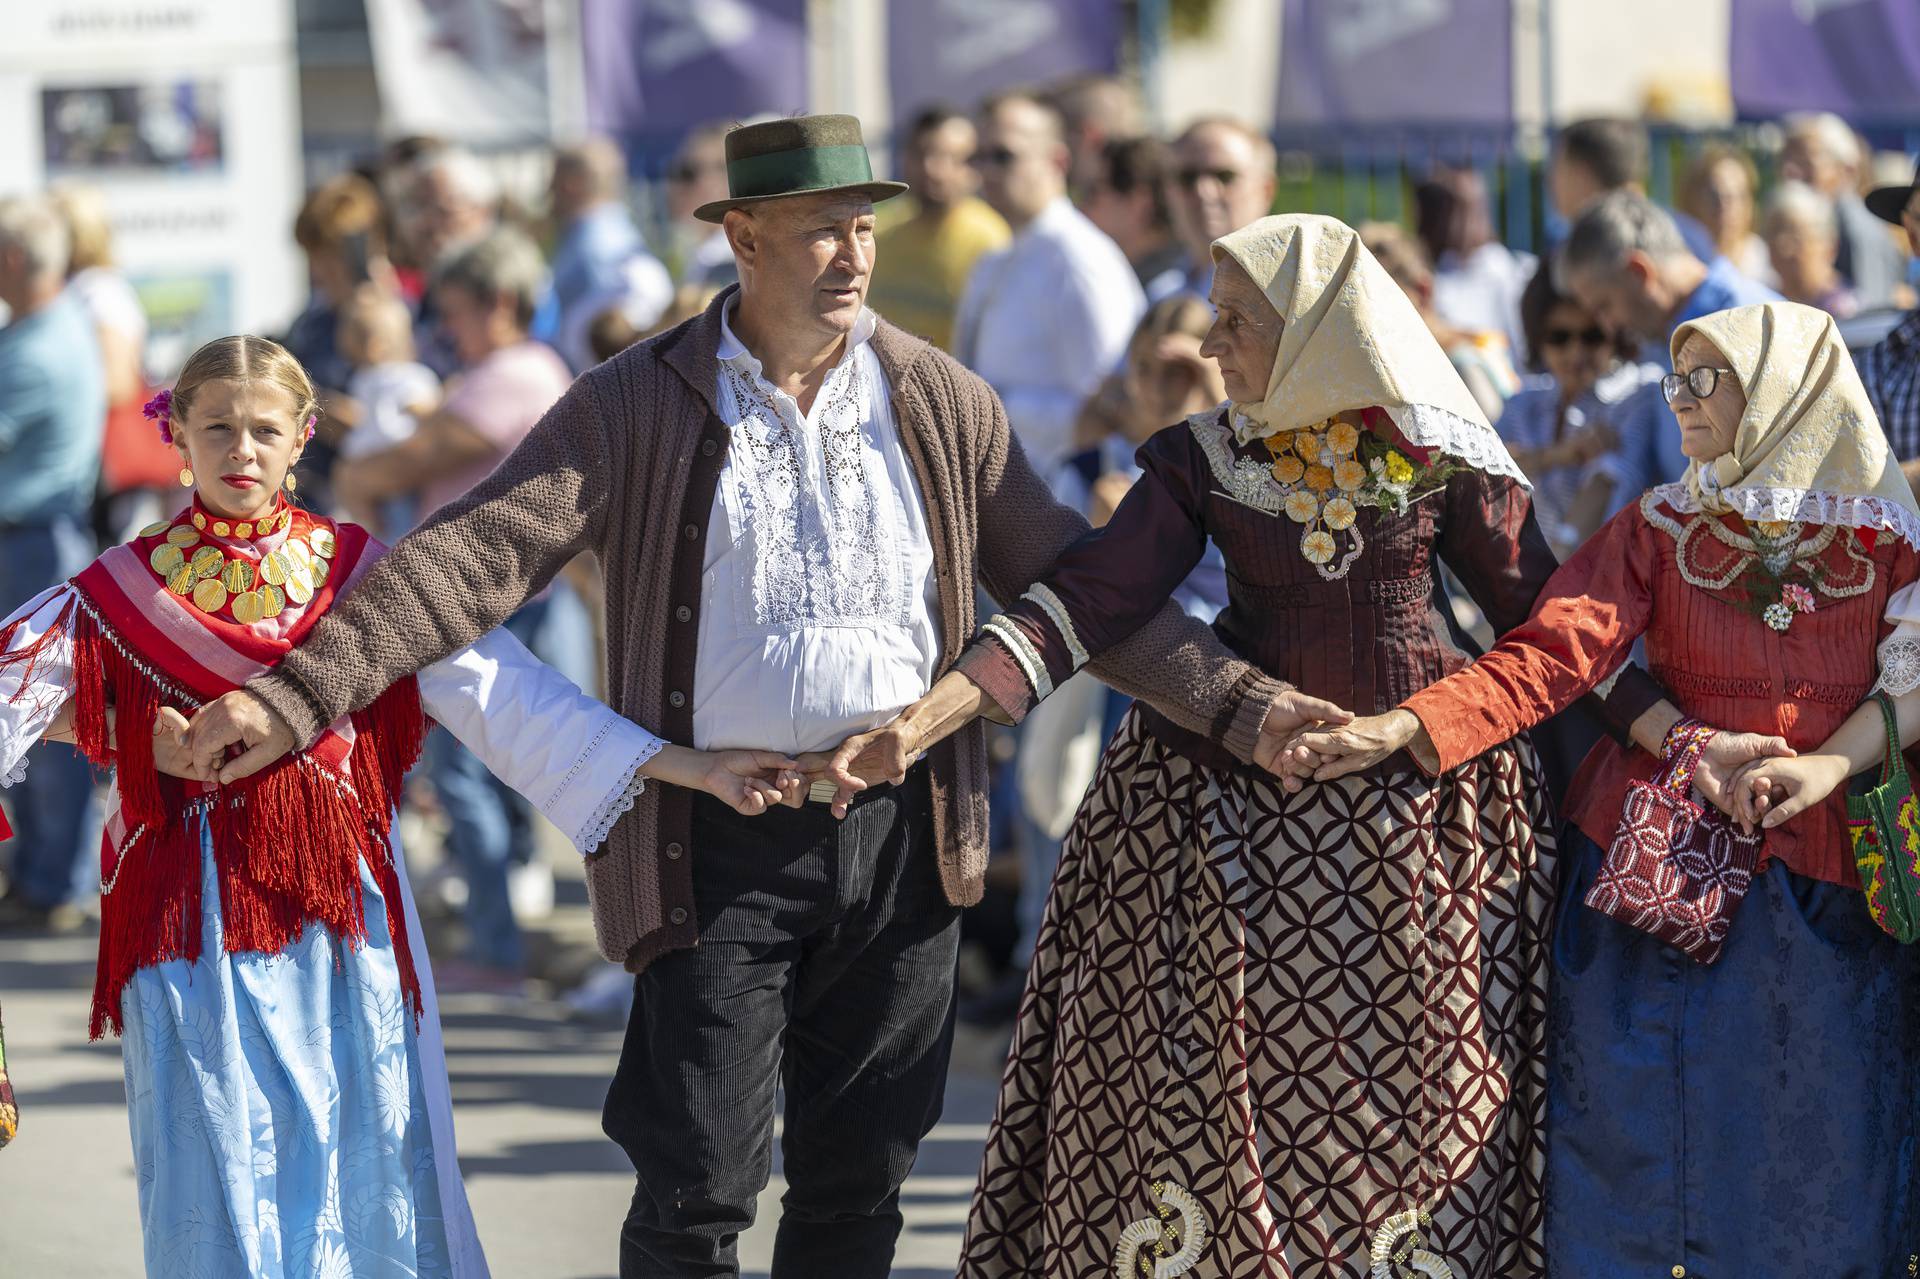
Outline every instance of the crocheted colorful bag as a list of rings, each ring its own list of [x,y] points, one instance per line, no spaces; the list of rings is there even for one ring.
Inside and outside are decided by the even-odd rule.
[[[1888,735],[1887,755],[1878,780],[1855,780],[1846,798],[1848,829],[1866,904],[1875,922],[1901,944],[1920,939],[1920,810],[1900,746],[1898,724],[1893,702],[1885,692],[1875,692],[1874,699],[1881,707]]]

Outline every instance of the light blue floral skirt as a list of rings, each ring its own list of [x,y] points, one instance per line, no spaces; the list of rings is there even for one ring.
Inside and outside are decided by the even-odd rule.
[[[368,941],[352,948],[316,924],[280,955],[225,954],[211,839],[203,825],[203,945],[199,962],[171,961],[137,972],[122,997],[125,1078],[148,1274],[173,1279],[377,1279],[484,1274],[451,1147],[451,1123],[435,1007],[427,1006],[432,1050],[424,1056],[401,986],[388,929],[386,905],[369,868],[361,867]],[[439,1117],[429,1109],[427,1079],[433,1084]],[[437,1151],[436,1127],[447,1128]]]

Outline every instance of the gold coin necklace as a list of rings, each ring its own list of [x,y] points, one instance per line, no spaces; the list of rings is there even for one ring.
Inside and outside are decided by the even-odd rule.
[[[281,545],[265,552],[257,562],[201,540],[204,534],[250,540],[291,528],[293,507],[285,506],[254,521],[232,521],[213,516],[195,506],[180,522],[160,522],[142,530],[142,538],[165,537],[149,554],[149,565],[172,593],[210,615],[229,613],[236,622],[249,626],[278,616],[290,603],[303,606],[328,579],[337,543],[331,528],[311,526],[303,536],[289,535]]]

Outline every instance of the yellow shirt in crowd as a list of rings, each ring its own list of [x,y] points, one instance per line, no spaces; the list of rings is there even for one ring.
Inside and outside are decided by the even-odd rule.
[[[983,253],[1002,247],[1012,238],[1007,223],[982,200],[969,197],[935,220],[914,213],[882,227],[875,236],[875,270],[868,303],[889,321],[949,351],[952,345],[954,314],[973,264]]]

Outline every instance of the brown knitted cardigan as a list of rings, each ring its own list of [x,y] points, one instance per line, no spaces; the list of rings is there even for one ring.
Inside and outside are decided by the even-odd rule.
[[[248,685],[305,743],[341,714],[369,703],[396,680],[469,644],[509,617],[582,551],[594,551],[606,573],[609,700],[620,713],[671,741],[690,744],[703,543],[729,431],[715,412],[720,315],[731,288],[700,316],[583,374],[491,476],[403,539],[273,672]],[[939,596],[943,671],[966,649],[975,629],[975,575],[995,599],[1007,604],[1045,574],[1057,554],[1088,529],[1081,516],[1056,502],[1012,439],[1000,401],[983,381],[930,344],[882,321],[872,340],[927,508]],[[637,972],[662,952],[696,943],[689,849],[691,792],[649,786],[586,867],[598,945],[607,957]],[[1248,759],[1273,697],[1286,688],[1225,648],[1208,628],[1169,604],[1154,621],[1092,666],[1098,676]],[[976,722],[929,753],[940,871],[948,900],[963,906],[979,901],[988,848],[985,728]]]

